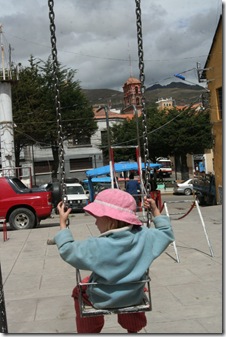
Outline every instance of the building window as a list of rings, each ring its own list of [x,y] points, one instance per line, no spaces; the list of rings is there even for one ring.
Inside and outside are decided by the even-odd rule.
[[[90,146],[91,144],[91,140],[89,136],[88,136],[82,135],[84,136],[80,136],[80,138],[76,137],[74,137],[68,140],[68,144],[69,148],[71,146],[83,147],[84,146]]]
[[[136,105],[140,105],[140,100],[137,96],[136,101]]]
[[[48,173],[52,172],[53,162],[54,161],[43,161],[39,162],[35,162],[34,164],[34,168],[35,174],[42,173]]]
[[[89,169],[92,168],[92,157],[88,157],[86,158],[80,158],[74,159],[70,159],[70,171],[75,170]]]
[[[221,87],[216,90],[217,96],[217,102],[218,108],[219,118],[221,121],[222,117],[222,87]]]
[[[101,133],[101,145],[104,146],[108,146],[108,141],[107,130],[102,130]]]
[[[138,87],[136,85],[135,90],[135,94],[138,94]]]

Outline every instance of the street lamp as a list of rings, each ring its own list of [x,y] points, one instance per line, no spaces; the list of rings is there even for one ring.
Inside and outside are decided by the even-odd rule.
[[[108,146],[109,160],[110,173],[111,183],[111,188],[114,188],[114,181],[113,164],[112,156],[111,145],[110,131],[109,124],[109,114],[110,106],[104,105],[99,107],[101,108],[97,109],[97,112],[104,108],[105,112],[106,119],[107,135]]]

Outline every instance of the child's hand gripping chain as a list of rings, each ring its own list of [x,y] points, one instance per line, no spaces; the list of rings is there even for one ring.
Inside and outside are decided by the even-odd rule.
[[[71,208],[66,207],[63,201],[62,201],[57,205],[58,213],[59,211],[60,221],[60,229],[68,228],[69,226],[68,218],[71,211]],[[48,239],[47,242],[48,245],[54,245],[56,244],[54,239]]]
[[[150,198],[144,197],[144,207],[149,209],[154,217],[161,215],[159,210],[154,199]]]

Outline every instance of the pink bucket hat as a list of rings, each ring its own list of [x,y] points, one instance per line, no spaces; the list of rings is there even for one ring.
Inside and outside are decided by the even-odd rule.
[[[98,193],[94,201],[83,208],[88,213],[95,217],[100,217],[107,216],[114,219],[126,222],[127,223],[135,225],[143,225],[136,214],[136,203],[132,195],[124,191],[117,189],[107,189],[99,193]]]

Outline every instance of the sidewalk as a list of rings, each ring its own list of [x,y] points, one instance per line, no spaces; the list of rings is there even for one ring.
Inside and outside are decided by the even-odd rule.
[[[173,187],[168,187],[164,188],[160,188],[159,190],[161,191],[161,195],[172,194],[173,194]]]
[[[169,204],[168,207],[171,218],[176,240],[176,245],[180,259],[180,263],[177,262],[173,245],[169,246],[165,252],[153,263],[150,270],[153,311],[147,313],[148,325],[139,333],[165,334],[187,333],[192,334],[197,333],[222,333],[222,209],[221,205],[206,207],[202,207],[201,210],[207,233],[213,249],[214,257],[211,256],[206,237],[196,208],[187,216],[178,222],[176,213],[186,213],[187,204]],[[3,233],[1,228],[0,235],[0,255],[7,320],[9,333],[76,333],[73,302],[71,292],[75,284],[75,270],[61,259],[55,246],[48,246],[46,242],[48,238],[52,238],[58,230],[58,215],[44,221],[39,228],[21,231],[7,231],[8,240],[3,243]],[[77,239],[82,240],[91,235],[98,235],[97,229],[91,216],[83,214],[71,215],[70,228]],[[101,333],[127,333],[117,323],[117,315],[105,316],[105,325]]]

